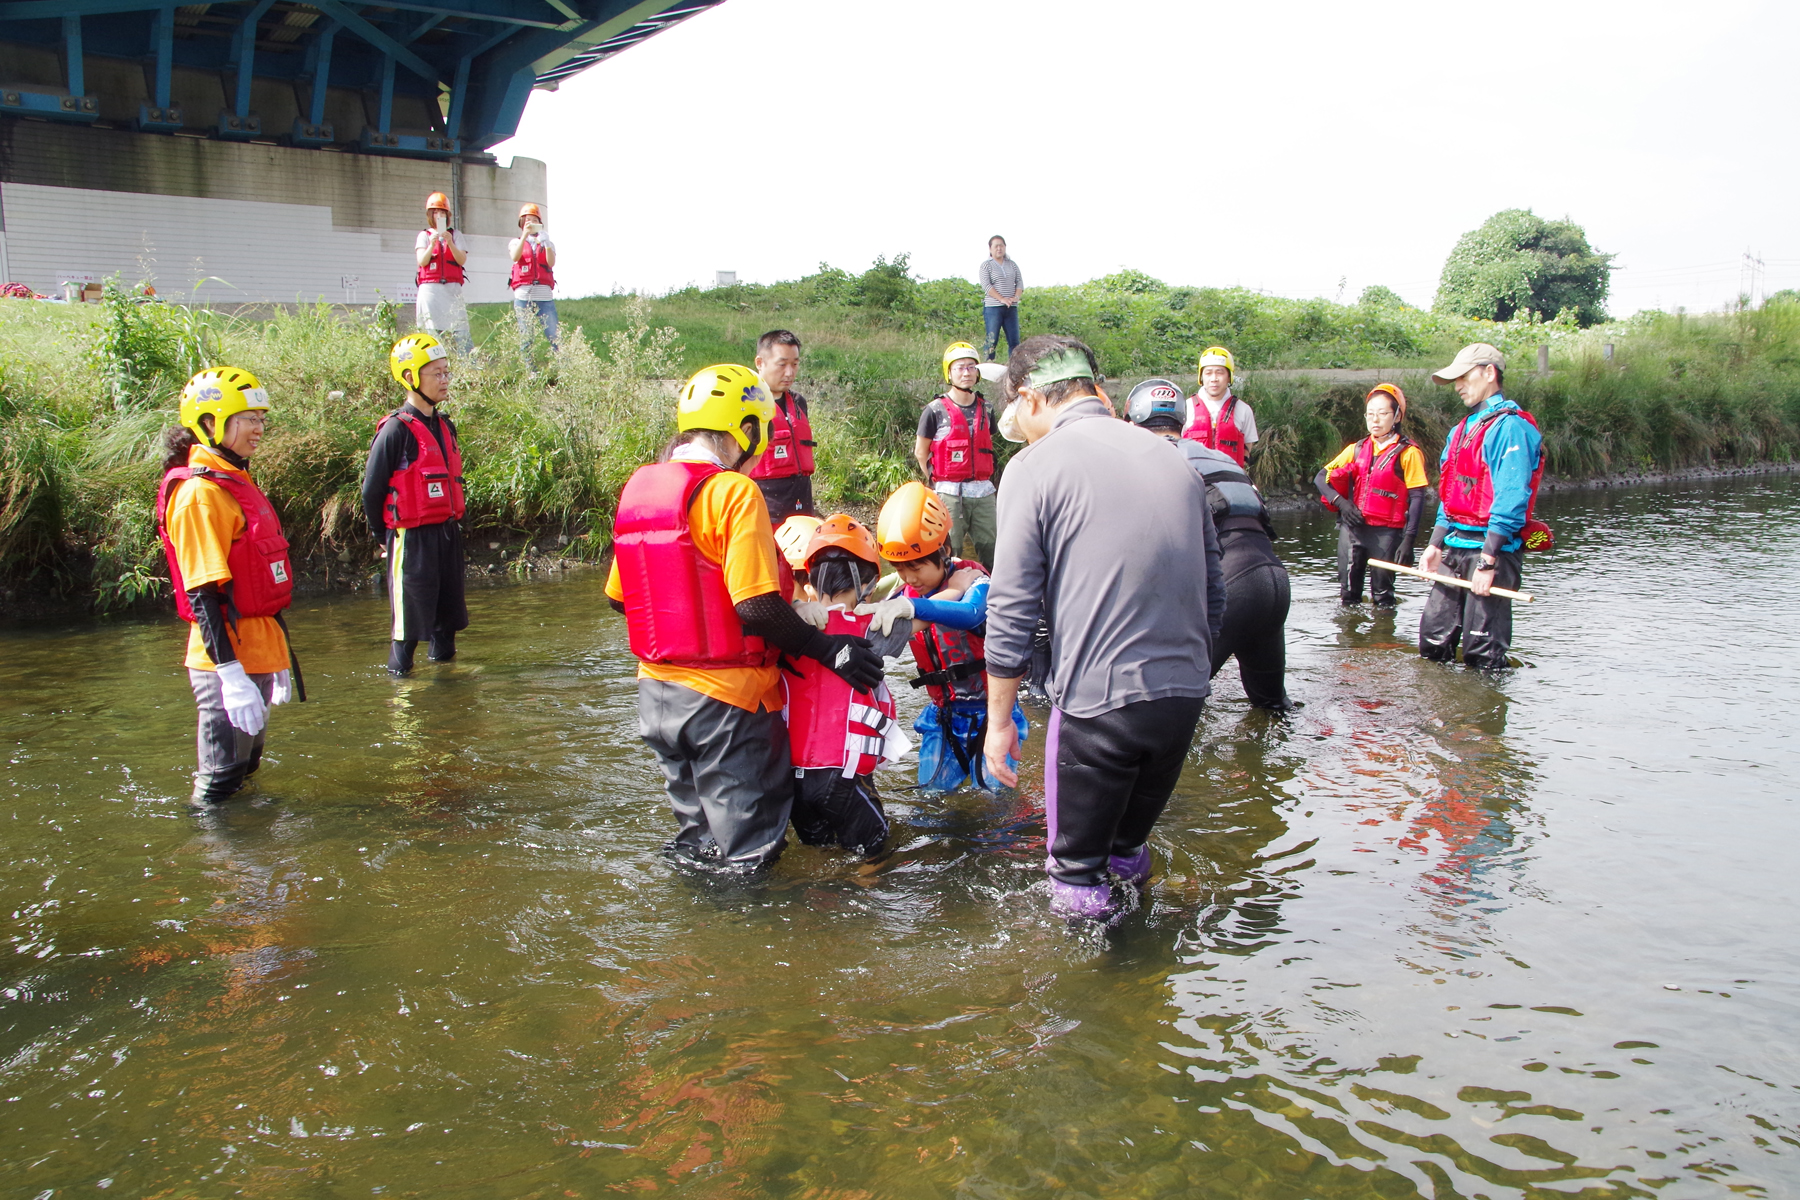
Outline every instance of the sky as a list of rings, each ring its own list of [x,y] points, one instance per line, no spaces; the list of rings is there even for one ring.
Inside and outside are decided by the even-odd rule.
[[[1501,8],[1440,0],[1372,0],[1369,4],[927,0],[881,5],[829,0],[730,0],[531,100],[517,135],[494,150],[549,164],[548,218],[562,295],[669,290],[732,270],[747,283],[799,278],[825,262],[854,272],[905,251],[916,277],[974,276],[990,233],[1004,234],[1029,286],[1079,283],[1129,266],[1177,285],[1250,287],[1285,296],[1352,300],[1368,285],[1383,284],[1425,308],[1457,238],[1497,210],[1517,207],[1582,224],[1596,250],[1616,254],[1610,311],[1720,309],[1738,295],[1800,286],[1800,156],[1793,153],[1792,45],[1800,44],[1800,5],[1731,0],[1694,3],[1514,0]]]

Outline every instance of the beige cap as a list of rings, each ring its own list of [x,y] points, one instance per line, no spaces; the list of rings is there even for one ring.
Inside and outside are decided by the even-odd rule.
[[[1434,373],[1431,377],[1436,383],[1449,384],[1477,366],[1495,366],[1504,370],[1505,364],[1504,355],[1495,346],[1485,343],[1475,343],[1463,347],[1450,365]]]

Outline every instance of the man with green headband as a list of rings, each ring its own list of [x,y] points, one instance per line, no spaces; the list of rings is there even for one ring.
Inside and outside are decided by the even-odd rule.
[[[1203,480],[1170,442],[1119,419],[1099,386],[1093,352],[1072,338],[1041,336],[1025,340],[1012,355],[1004,383],[1010,408],[1000,424],[1030,443],[1011,459],[998,492],[998,533],[984,648],[990,687],[986,763],[993,778],[1016,784],[1006,758],[1017,750],[1010,716],[1041,617],[1050,629],[1045,796],[1052,909],[1070,917],[1106,919],[1119,910],[1112,883],[1140,886],[1151,876],[1149,836],[1179,778],[1210,685],[1209,564],[1203,547],[1211,521]]]

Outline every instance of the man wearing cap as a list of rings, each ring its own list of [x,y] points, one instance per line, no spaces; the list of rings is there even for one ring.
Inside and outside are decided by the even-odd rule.
[[[1440,456],[1440,504],[1430,543],[1420,560],[1423,571],[1453,575],[1471,582],[1470,590],[1434,584],[1420,619],[1419,642],[1421,656],[1434,661],[1453,661],[1460,641],[1465,665],[1488,668],[1507,667],[1512,628],[1511,601],[1490,594],[1495,586],[1517,590],[1521,579],[1522,533],[1534,499],[1542,460],[1542,439],[1532,417],[1502,395],[1504,357],[1495,346],[1479,343],[1465,346],[1450,365],[1433,374],[1433,381],[1453,385],[1470,413],[1452,431]]]
[[[973,544],[975,560],[987,568],[992,567],[995,541],[996,487],[993,481],[996,462],[992,435],[994,423],[986,399],[974,389],[982,376],[982,366],[976,348],[968,342],[955,342],[944,351],[942,368],[950,390],[934,398],[924,407],[916,432],[914,454],[923,473],[951,515],[952,521],[947,548],[952,556],[962,556],[965,538]],[[997,379],[999,366],[991,365]]]
[[[516,322],[520,333],[521,354],[534,378],[537,370],[530,351],[540,327],[553,355],[558,352],[558,315],[554,299],[556,248],[545,232],[540,205],[529,203],[522,207],[518,216],[520,236],[509,241],[511,267],[509,279]]]
[[[1140,887],[1151,875],[1150,832],[1174,791],[1210,686],[1209,567],[1195,540],[1211,525],[1204,480],[1167,441],[1119,419],[1098,384],[1094,354],[1073,338],[1040,335],[1023,342],[1010,357],[1005,384],[1015,427],[1029,444],[1011,459],[999,489],[998,536],[983,649],[990,686],[985,758],[991,776],[1012,787],[1017,779],[1007,760],[1018,746],[1011,715],[1041,616],[1049,624],[1051,713],[1046,746],[1045,805],[1052,909],[1067,916],[1106,919],[1115,909],[1113,886]]]

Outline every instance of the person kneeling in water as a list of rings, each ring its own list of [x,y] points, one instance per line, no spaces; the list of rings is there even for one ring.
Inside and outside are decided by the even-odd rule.
[[[836,845],[872,859],[885,847],[889,826],[872,775],[877,766],[909,753],[912,745],[898,726],[894,699],[884,680],[869,687],[857,687],[834,673],[827,664],[804,658],[793,664],[787,677],[787,718],[795,782],[791,818],[802,843],[815,846]],[[845,514],[835,514],[821,522],[809,541],[804,562],[815,595],[824,607],[825,636],[867,637],[874,652],[885,657],[899,653],[911,635],[911,622],[899,621],[881,635],[870,629],[873,613],[854,611],[880,576],[875,542],[865,527]]]
[[[918,784],[929,792],[946,792],[970,783],[984,791],[1003,787],[985,772],[983,754],[987,720],[987,683],[982,635],[985,629],[988,573],[980,563],[952,557],[945,544],[951,520],[942,499],[919,482],[910,482],[896,491],[883,506],[877,522],[877,539],[881,552],[903,581],[902,594],[874,608],[877,629],[886,632],[888,622],[904,617],[913,619],[912,652],[920,673],[910,685],[927,688],[931,701],[912,726],[921,738]],[[1021,743],[1030,731],[1023,710],[1015,703],[1011,716]]]

